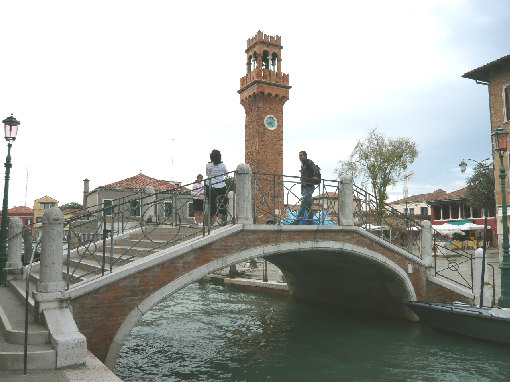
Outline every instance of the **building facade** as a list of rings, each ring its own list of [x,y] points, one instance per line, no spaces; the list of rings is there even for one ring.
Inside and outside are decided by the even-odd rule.
[[[122,218],[138,220],[142,217],[148,218],[144,199],[147,195],[145,189],[151,186],[158,195],[159,202],[153,213],[158,215],[157,218],[167,220],[171,218],[178,218],[181,223],[192,223],[194,215],[192,200],[189,188],[181,186],[179,182],[172,182],[164,180],[159,180],[140,173],[134,176],[102,186],[96,188],[92,191],[86,192],[89,186],[89,179],[84,179],[84,186],[85,202],[88,211],[111,207],[105,211],[107,217],[111,217],[118,206],[122,204]]]
[[[487,85],[489,93],[490,117],[490,133],[500,127],[510,133],[510,55],[507,55],[464,74],[462,77],[475,80],[477,84]],[[497,210],[498,225],[497,223],[498,240],[501,241],[502,233],[502,200],[501,185],[499,181],[499,170],[500,164],[499,155],[493,151],[494,165],[495,171],[495,195],[498,212]],[[506,197],[507,203],[510,201],[508,193],[509,189],[509,176],[508,170],[509,168],[508,151],[504,156],[503,164],[505,168],[507,176],[506,181]],[[502,253],[500,249],[500,261],[502,258]]]
[[[35,200],[33,209],[34,211],[34,222],[36,228],[40,228],[42,224],[42,219],[45,212],[49,209],[54,207],[58,209],[58,200],[57,200],[46,195],[46,196],[40,198]]]
[[[487,239],[491,246],[497,246],[497,226],[496,222],[495,211],[486,211],[476,208],[470,206],[466,194],[467,188],[463,188],[440,196],[437,199],[428,201],[430,207],[431,213],[430,219],[433,226],[440,226],[447,223],[458,226],[460,231],[464,231],[466,239],[471,238],[479,238],[483,236],[483,232],[482,228],[485,221],[485,217],[487,217]],[[476,229],[466,228],[478,226]]]
[[[24,206],[18,206],[12,208],[8,210],[8,217],[17,217],[21,219],[24,226],[33,226],[34,222],[34,209]]]
[[[390,205],[393,209],[403,214],[412,215],[418,215],[424,219],[430,219],[431,213],[431,208],[428,202],[430,201],[439,199],[447,195],[447,192],[441,189],[439,189],[431,193],[422,194],[409,196],[409,197],[391,202]]]

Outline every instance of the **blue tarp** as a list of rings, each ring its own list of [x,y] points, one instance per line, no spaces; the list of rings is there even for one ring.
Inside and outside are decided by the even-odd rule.
[[[337,223],[330,221],[328,221],[328,217],[326,212],[324,211],[322,212],[317,212],[313,217],[313,225],[319,225],[319,221],[321,222],[323,221],[322,225],[338,225]],[[282,220],[281,223],[283,225],[288,225],[295,221],[297,216],[297,212],[292,212],[294,211],[287,210],[286,213],[287,220]],[[307,219],[307,214],[305,213],[304,219],[300,221],[299,225],[305,225],[305,219]]]

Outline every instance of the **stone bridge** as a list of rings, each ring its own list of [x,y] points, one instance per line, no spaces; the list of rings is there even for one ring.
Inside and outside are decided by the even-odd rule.
[[[265,258],[281,269],[288,283],[290,294],[294,298],[356,308],[378,313],[411,318],[402,303],[410,300],[467,301],[471,294],[427,276],[427,264],[422,260],[358,227],[239,225],[216,230],[209,236],[187,242],[134,262],[122,269],[69,290],[68,295],[75,320],[80,331],[87,339],[88,348],[109,367],[113,368],[120,350],[131,330],[142,316],[156,304],[191,283],[227,266],[259,257]]]
[[[192,238],[116,268],[112,272],[74,284],[66,291],[62,278],[62,237],[63,217],[57,209],[48,211],[43,219],[43,241],[39,279],[34,295],[35,315],[50,326],[59,326],[50,312],[57,312],[62,320],[69,320],[70,311],[75,321],[64,325],[68,330],[51,336],[53,345],[57,350],[57,367],[79,363],[80,355],[65,358],[74,351],[83,352],[84,341],[80,336],[86,337],[86,347],[113,369],[122,346],[133,328],[144,314],[155,305],[182,288],[220,269],[256,258],[264,258],[279,267],[287,280],[290,296],[297,299],[336,305],[345,308],[410,319],[417,318],[402,304],[409,300],[452,301],[470,302],[474,299],[471,291],[436,278],[433,271],[431,222],[422,223],[422,250],[420,256],[413,255],[376,235],[353,224],[352,180],[344,180],[338,194],[346,195],[340,207],[338,226],[253,225],[251,194],[251,169],[239,165],[237,179],[236,224],[214,229],[208,236]],[[12,279],[11,284],[19,289],[21,285]]]

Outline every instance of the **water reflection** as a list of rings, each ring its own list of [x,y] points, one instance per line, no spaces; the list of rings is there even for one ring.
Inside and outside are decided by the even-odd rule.
[[[155,307],[144,316],[121,351],[116,370],[117,375],[126,381],[499,381],[510,380],[510,373],[506,366],[510,351],[508,347],[473,340],[445,333],[440,333],[417,324],[403,321],[387,320],[361,315],[347,315],[324,307],[294,302],[284,297],[244,293],[208,284],[193,284]]]

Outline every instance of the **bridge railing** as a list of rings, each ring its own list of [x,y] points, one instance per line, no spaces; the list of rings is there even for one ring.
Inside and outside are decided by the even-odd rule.
[[[374,195],[360,187],[353,185],[354,219],[355,225],[360,227],[405,250],[414,256],[421,257],[420,245],[421,233],[421,223],[413,219],[411,215],[403,214],[385,203],[379,203]]]
[[[457,243],[446,235],[441,233],[437,230],[433,230],[434,271],[436,276],[458,284],[473,291],[474,281],[473,283],[474,273],[474,251],[477,249],[473,247],[471,252],[463,248],[457,248]]]
[[[375,197],[365,190],[355,185],[353,186],[355,207],[354,220],[357,225],[404,249],[414,255],[421,258],[422,231],[420,222],[414,219],[412,215],[403,214],[385,203],[379,205]],[[462,248],[457,248],[454,240],[432,228],[433,243],[434,272],[435,276],[452,282],[473,291],[474,259],[474,247],[471,252]]]
[[[414,256],[421,258],[421,250],[422,234],[421,221],[416,220],[414,215],[403,214],[388,204],[378,202],[374,195],[360,187],[352,185],[353,220],[354,224],[405,250]],[[296,218],[299,207],[302,202],[300,177],[260,173],[254,173],[252,182],[253,194],[254,224],[291,224]],[[472,252],[461,248],[455,248],[455,243],[448,237],[433,229],[433,242],[434,273],[436,277],[442,278],[466,288],[473,290],[473,273],[474,247]],[[342,185],[340,180],[322,180],[315,188],[312,200],[313,225],[338,225],[342,202],[339,198]]]
[[[112,272],[113,268],[176,243],[198,235],[209,235],[216,219],[220,225],[234,224],[235,216],[231,191],[235,191],[235,172],[226,173],[226,187],[219,192],[213,187],[218,183],[218,179],[205,179],[204,183],[212,186],[205,186],[204,217],[204,224],[201,226],[195,223],[191,190],[193,183],[176,187],[170,190],[158,191],[148,188],[134,192],[117,199],[107,201],[107,205],[103,205],[91,207],[83,214],[67,219],[65,225],[65,236],[67,247],[67,259],[66,264],[67,286],[88,276],[103,275],[107,272]],[[215,201],[217,209],[212,208],[211,199]]]
[[[300,177],[276,174],[254,173],[252,182],[253,208],[254,212],[253,215],[255,224],[271,224],[284,225],[293,223],[296,219],[299,208],[302,202]],[[338,194],[339,180],[323,180],[315,187],[312,197],[312,218],[313,224],[328,225],[338,225]]]

